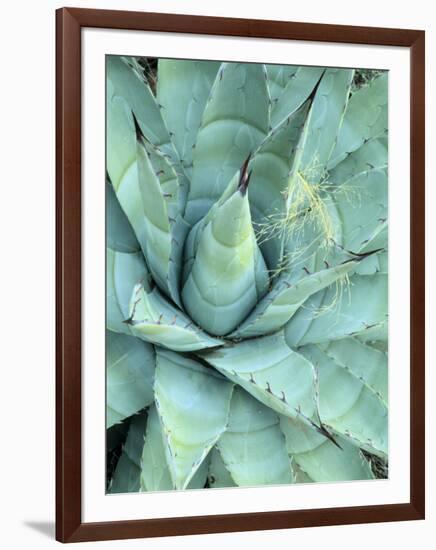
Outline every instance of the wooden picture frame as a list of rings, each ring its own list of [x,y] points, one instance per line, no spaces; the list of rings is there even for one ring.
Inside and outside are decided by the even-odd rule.
[[[56,252],[56,296],[57,302],[56,325],[56,393],[56,539],[62,542],[71,542],[226,532],[423,519],[425,511],[424,382],[424,275],[425,271],[424,222],[424,164],[425,36],[423,31],[226,18],[70,8],[61,8],[56,12],[56,194]],[[410,49],[411,81],[411,110],[410,177],[414,187],[411,196],[411,270],[410,277],[411,299],[411,344],[410,367],[411,382],[410,433],[410,501],[399,504],[187,517],[92,523],[82,523],[81,426],[81,250],[81,29],[88,27],[137,30],[323,42],[399,46]]]

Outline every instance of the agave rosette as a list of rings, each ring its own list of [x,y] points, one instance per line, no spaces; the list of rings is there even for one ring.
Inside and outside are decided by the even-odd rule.
[[[387,468],[387,74],[381,74],[354,90],[354,70],[159,59],[156,86],[153,90],[137,58],[108,57],[107,70],[107,415],[110,492],[122,492],[369,479]]]

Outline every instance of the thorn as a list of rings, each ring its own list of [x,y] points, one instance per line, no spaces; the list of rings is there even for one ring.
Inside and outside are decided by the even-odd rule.
[[[238,189],[244,197],[246,193],[251,175],[251,172],[247,174],[248,166],[251,156],[251,152],[250,152],[243,164],[240,171],[240,178],[239,180]]]
[[[281,390],[282,398],[281,396],[281,401],[284,401],[282,402],[287,403],[286,397],[284,392],[285,391]]]
[[[133,305],[132,312],[129,318],[122,321],[124,323],[128,325],[133,325],[133,319],[135,315],[137,304],[140,302],[141,298],[138,298],[134,303]],[[140,289],[138,287],[137,293]]]
[[[269,382],[267,382],[266,385],[266,389],[267,393],[269,393],[273,395],[273,393],[270,386]]]
[[[305,267],[301,268],[304,270],[307,275],[310,275],[311,274],[309,270]]]
[[[309,101],[312,103],[315,96],[317,92],[321,81],[324,75],[324,71],[323,71],[320,76],[312,92],[308,98],[308,102]]]
[[[327,438],[336,446],[340,449],[343,450],[341,446],[339,444],[327,429],[321,423],[321,426],[318,426],[314,425],[318,432],[323,435]]]

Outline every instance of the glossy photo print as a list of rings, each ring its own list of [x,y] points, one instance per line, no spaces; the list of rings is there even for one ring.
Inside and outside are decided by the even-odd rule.
[[[381,70],[111,56],[106,57],[106,285],[107,301],[106,360],[106,468],[108,493],[181,490],[384,479],[388,477],[388,74]]]

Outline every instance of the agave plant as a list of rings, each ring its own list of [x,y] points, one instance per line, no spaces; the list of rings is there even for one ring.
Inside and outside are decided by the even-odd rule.
[[[387,73],[378,74],[357,88],[353,70],[343,69],[160,59],[150,79],[147,75],[147,59],[108,57],[107,66],[107,402],[108,491],[113,492],[147,491],[371,479],[387,475]]]

